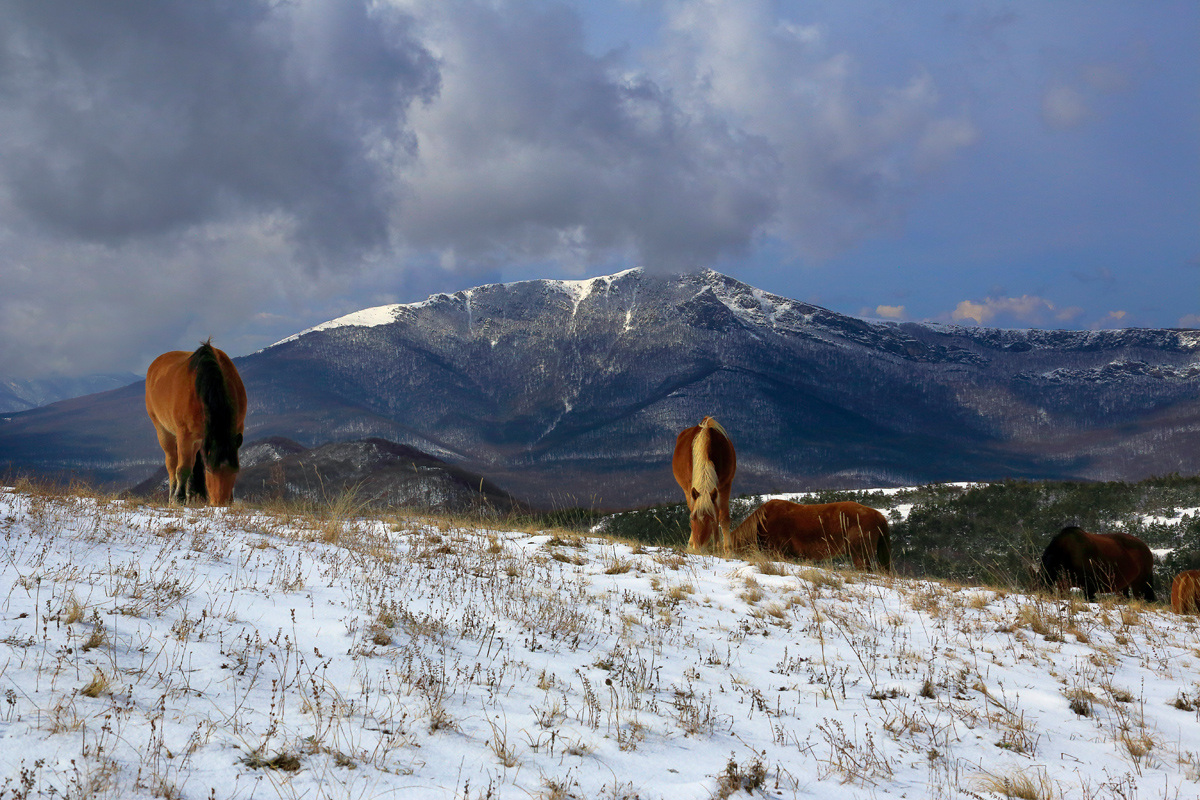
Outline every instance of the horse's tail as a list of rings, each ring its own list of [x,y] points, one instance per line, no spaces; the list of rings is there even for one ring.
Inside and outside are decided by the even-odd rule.
[[[195,373],[195,388],[205,413],[205,427],[202,451],[208,467],[230,466],[237,470],[236,412],[231,392],[215,350],[209,340],[204,342],[189,358],[189,368]]]

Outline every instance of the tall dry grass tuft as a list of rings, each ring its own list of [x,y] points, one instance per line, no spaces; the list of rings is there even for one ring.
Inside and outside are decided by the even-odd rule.
[[[1018,771],[1004,775],[986,775],[976,779],[976,787],[982,792],[1009,798],[1019,798],[1019,800],[1053,800],[1056,794],[1054,785],[1044,770],[1036,770],[1031,774],[1026,772]]]

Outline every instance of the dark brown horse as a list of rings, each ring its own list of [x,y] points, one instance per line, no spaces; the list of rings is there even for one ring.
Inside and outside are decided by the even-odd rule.
[[[805,505],[777,499],[765,502],[733,531],[732,538],[735,548],[748,549],[756,546],[761,550],[809,560],[822,560],[842,555],[849,555],[857,569],[875,566],[884,571],[891,570],[890,530],[886,517],[879,511],[855,502],[841,502]]]
[[[146,380],[146,407],[164,452],[169,481],[169,499],[172,504],[207,498],[210,505],[229,505],[239,467],[238,450],[242,443],[247,401],[245,389],[236,369],[228,356],[209,342],[202,344],[195,352],[175,351],[160,355],[148,368]]]
[[[1200,614],[1200,570],[1188,570],[1177,575],[1172,584],[1171,597],[1172,609],[1179,614]]]
[[[1097,592],[1110,593],[1123,592],[1127,598],[1131,594],[1150,602],[1156,600],[1153,585],[1153,556],[1148,546],[1138,538],[1124,533],[1093,534],[1072,525],[1061,530],[1048,545],[1042,556],[1043,579],[1050,588],[1064,585],[1082,588],[1089,603],[1093,601]]]
[[[719,536],[723,551],[728,553],[730,549],[729,535],[730,527],[729,502],[732,482],[736,469],[736,456],[730,437],[714,418],[706,416],[699,425],[687,429],[678,434],[672,462],[673,476],[684,491],[690,515],[691,534],[688,547],[695,549],[704,549]]]

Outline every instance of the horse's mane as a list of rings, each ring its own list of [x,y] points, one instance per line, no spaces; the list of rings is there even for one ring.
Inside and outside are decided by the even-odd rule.
[[[709,454],[710,428],[714,427],[724,435],[723,429],[710,417],[706,417],[701,423],[692,443],[692,489],[697,493],[692,510],[693,515],[719,517],[712,499],[712,492],[718,488],[718,478],[716,467]]]
[[[195,374],[195,388],[205,413],[205,430],[202,450],[208,467],[215,468],[222,466],[238,467],[236,431],[236,409],[224,374],[210,339],[202,344],[189,358],[189,367]]]
[[[748,549],[758,544],[760,525],[760,520],[764,513],[764,507],[760,506],[736,527],[730,534],[731,546],[736,551]]]

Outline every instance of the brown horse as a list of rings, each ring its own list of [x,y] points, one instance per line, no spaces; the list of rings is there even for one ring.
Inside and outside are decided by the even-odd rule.
[[[737,549],[749,549],[756,546],[761,550],[809,560],[822,560],[841,555],[849,555],[857,569],[862,569],[870,565],[888,572],[891,568],[890,529],[886,518],[880,511],[855,502],[839,502],[824,504],[800,504],[778,499],[767,501],[748,517],[733,531],[732,539]]]
[[[146,380],[146,407],[164,452],[169,481],[169,499],[172,504],[207,498],[210,505],[229,505],[239,468],[238,449],[242,445],[247,402],[246,392],[236,368],[225,353],[213,347],[210,340],[202,344],[195,352],[175,351],[160,355],[148,368]]]
[[[1172,609],[1179,614],[1200,614],[1200,570],[1188,570],[1177,575],[1172,584],[1171,597]]]
[[[1124,533],[1093,534],[1071,525],[1062,529],[1047,546],[1042,556],[1043,580],[1051,588],[1061,584],[1082,588],[1088,601],[1092,602],[1098,592],[1123,592],[1127,598],[1131,593],[1151,603],[1156,599],[1153,584],[1153,556],[1148,546],[1138,538]]]
[[[684,492],[689,510],[691,531],[688,546],[694,549],[704,549],[719,534],[723,550],[728,553],[730,549],[729,535],[730,529],[729,503],[731,487],[736,468],[736,457],[733,445],[727,433],[714,418],[706,416],[699,425],[687,429],[678,434],[672,462],[673,475]]]

